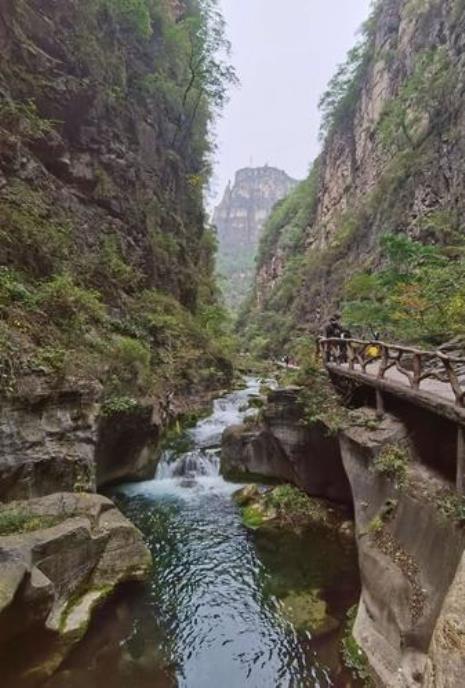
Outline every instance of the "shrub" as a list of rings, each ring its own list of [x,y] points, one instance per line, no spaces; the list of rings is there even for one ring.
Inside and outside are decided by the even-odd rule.
[[[324,423],[329,429],[331,433],[336,433],[346,425],[349,419],[349,414],[347,410],[343,405],[340,398],[334,389],[326,373],[319,369],[307,365],[305,369],[301,372],[298,378],[298,383],[303,385],[300,394],[300,399],[303,409],[305,422],[310,425],[320,421]]]
[[[342,643],[342,653],[345,665],[350,669],[354,677],[363,683],[364,688],[374,688],[374,684],[369,671],[369,665],[368,660],[364,652],[359,646],[353,635],[353,631],[358,609],[356,604],[347,613],[347,621]]]
[[[117,22],[122,26],[134,30],[141,38],[148,39],[153,33],[152,28],[150,12],[151,3],[146,0],[100,0],[102,5],[114,19]]]
[[[114,396],[106,399],[102,406],[101,411],[102,415],[109,416],[125,413],[132,413],[137,412],[140,407],[138,403],[134,398],[125,396]]]
[[[454,493],[449,494],[438,497],[437,504],[439,510],[443,517],[449,520],[455,521],[461,525],[465,524],[465,497]]]
[[[151,354],[149,347],[144,343],[131,337],[115,336],[112,341],[109,353],[110,359],[110,374],[116,386],[124,385],[135,386],[145,388],[149,381],[150,372]]]
[[[46,346],[38,349],[35,353],[32,361],[33,367],[44,367],[52,370],[58,373],[63,373],[65,372],[68,360],[68,355],[69,351],[59,346]]]
[[[39,287],[36,298],[38,306],[58,325],[68,324],[75,328],[80,328],[90,323],[104,322],[106,314],[105,308],[101,301],[99,293],[93,290],[86,290],[76,285],[69,274],[61,274],[44,283]]]
[[[4,100],[0,102],[0,120],[2,127],[6,128],[16,134],[28,139],[39,139],[51,131],[53,127],[52,122],[41,117],[38,112],[37,107],[33,100],[27,100],[22,102],[11,100]]]
[[[102,241],[94,269],[95,275],[100,284],[99,286],[106,291],[114,292],[114,287],[125,290],[134,290],[140,281],[141,277],[135,268],[127,262],[123,256],[120,239],[116,234],[106,235]]]
[[[0,262],[8,264],[10,268],[25,272],[33,277],[41,278],[49,276],[55,272],[62,269],[69,255],[71,239],[71,223],[67,217],[53,214],[47,200],[40,191],[31,189],[27,184],[21,181],[15,181],[4,190],[0,199]]]
[[[33,302],[33,296],[31,290],[25,285],[17,272],[5,266],[0,266],[0,309],[3,307],[7,307],[13,303],[21,303],[31,305]]]
[[[373,470],[378,473],[387,477],[395,481],[397,488],[403,488],[407,484],[409,455],[408,451],[404,448],[400,446],[391,444],[383,447],[373,463]]]
[[[29,514],[20,510],[6,509],[0,512],[0,536],[5,536],[24,533],[46,528],[52,527],[60,522],[61,518],[49,516],[40,516]]]

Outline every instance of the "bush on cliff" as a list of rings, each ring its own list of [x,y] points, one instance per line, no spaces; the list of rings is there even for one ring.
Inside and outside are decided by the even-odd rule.
[[[227,316],[219,303],[214,278],[215,241],[204,214],[203,193],[209,175],[212,144],[208,129],[212,118],[224,102],[235,75],[227,61],[228,46],[216,0],[194,0],[176,7],[162,0],[84,0],[59,9],[55,2],[44,8],[35,0],[25,5],[8,4],[5,20],[12,29],[11,44],[2,56],[0,83],[0,136],[5,144],[0,152],[0,364],[0,392],[14,394],[16,379],[26,370],[52,374],[61,380],[66,374],[99,378],[108,392],[120,395],[146,394],[225,382],[231,372],[227,359],[234,345]],[[45,46],[33,29],[37,12],[55,28]],[[17,158],[28,172],[20,175],[14,163]],[[48,60],[47,51],[61,58]]]
[[[343,310],[345,319],[349,326],[365,331],[368,323],[388,338],[399,339],[409,342],[423,342],[430,345],[436,345],[455,335],[465,333],[465,260],[461,256],[463,249],[457,247],[458,257],[452,260],[440,247],[426,245],[402,235],[387,234],[382,239],[381,245],[385,262],[383,269],[375,272],[359,272],[348,280],[346,287],[347,296]]]

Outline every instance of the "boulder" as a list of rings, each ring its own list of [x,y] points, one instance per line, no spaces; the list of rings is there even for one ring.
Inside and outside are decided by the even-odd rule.
[[[296,477],[285,453],[280,444],[272,434],[265,428],[252,428],[247,425],[242,426],[231,426],[224,431],[222,439],[221,462],[221,472],[225,477],[241,479],[246,479],[255,476],[293,481]]]
[[[291,387],[274,390],[269,394],[268,403],[263,411],[263,421],[261,425],[253,426],[246,425],[229,427],[223,434],[221,461],[222,472],[226,477],[243,478],[259,476],[292,482],[310,495],[345,504],[352,504],[350,486],[342,462],[337,435],[331,434],[328,427],[321,422],[308,425],[304,422],[302,409],[299,402],[299,388]]]
[[[53,654],[53,661],[48,660],[43,667],[44,674],[52,673],[70,649],[85,633],[94,609],[118,584],[127,581],[139,581],[145,579],[151,564],[151,557],[139,531],[120,513],[109,499],[95,494],[56,493],[45,497],[9,503],[0,510],[0,533],[9,533],[0,537],[0,558],[2,573],[0,587],[0,660],[3,666],[7,652],[31,634],[42,633],[56,639],[58,649]],[[24,666],[26,672],[31,668]]]

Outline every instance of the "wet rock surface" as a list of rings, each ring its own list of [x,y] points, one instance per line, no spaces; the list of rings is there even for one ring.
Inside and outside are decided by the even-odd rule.
[[[86,630],[94,609],[119,583],[144,579],[150,569],[151,557],[138,530],[119,512],[111,501],[103,496],[88,494],[57,493],[49,496],[25,501],[12,502],[0,509],[0,532],[10,533],[0,536],[0,557],[2,573],[0,591],[0,656],[9,656],[8,667],[12,665],[10,653],[16,654],[23,670],[15,674],[15,680],[21,682],[33,665],[37,680],[41,673],[45,676],[53,672],[74,643],[82,637]],[[32,653],[21,656],[21,644],[38,633],[55,645],[55,653],[46,652],[47,662],[42,666],[40,657]]]
[[[377,459],[385,446],[403,446],[409,451],[409,436],[400,420],[387,415],[378,425],[372,424],[345,429],[340,437],[342,455],[354,496],[356,532],[362,583],[362,594],[353,634],[367,655],[371,666],[382,685],[394,688],[410,688],[414,686],[456,686],[458,671],[463,671],[465,656],[455,643],[455,655],[451,663],[456,673],[447,676],[441,672],[443,683],[431,683],[428,674],[436,662],[444,663],[444,655],[440,638],[449,613],[456,616],[458,598],[454,591],[460,588],[460,575],[457,571],[465,543],[463,532],[441,516],[435,498],[438,488],[438,479],[424,466],[419,466],[411,446],[407,482],[399,484],[394,475],[380,469]],[[374,411],[363,409],[367,420],[374,419]]]
[[[310,426],[305,424],[298,397],[299,389],[293,387],[274,390],[269,394],[268,403],[263,411],[263,422],[256,427],[243,426],[231,428],[224,432],[222,446],[222,470],[225,475],[230,474],[245,477],[249,474],[256,474],[290,481],[313,496],[318,496],[343,503],[351,503],[350,487],[342,465],[337,436],[333,434],[321,423]]]

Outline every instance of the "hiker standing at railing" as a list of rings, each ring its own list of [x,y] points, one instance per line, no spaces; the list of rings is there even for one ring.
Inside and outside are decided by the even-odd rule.
[[[322,332],[324,339],[338,338],[341,336],[343,329],[340,322],[341,317],[340,313],[336,313],[329,318],[329,320],[323,325]],[[337,358],[331,350],[331,346],[328,346],[325,351],[326,362],[330,362],[333,358]]]

